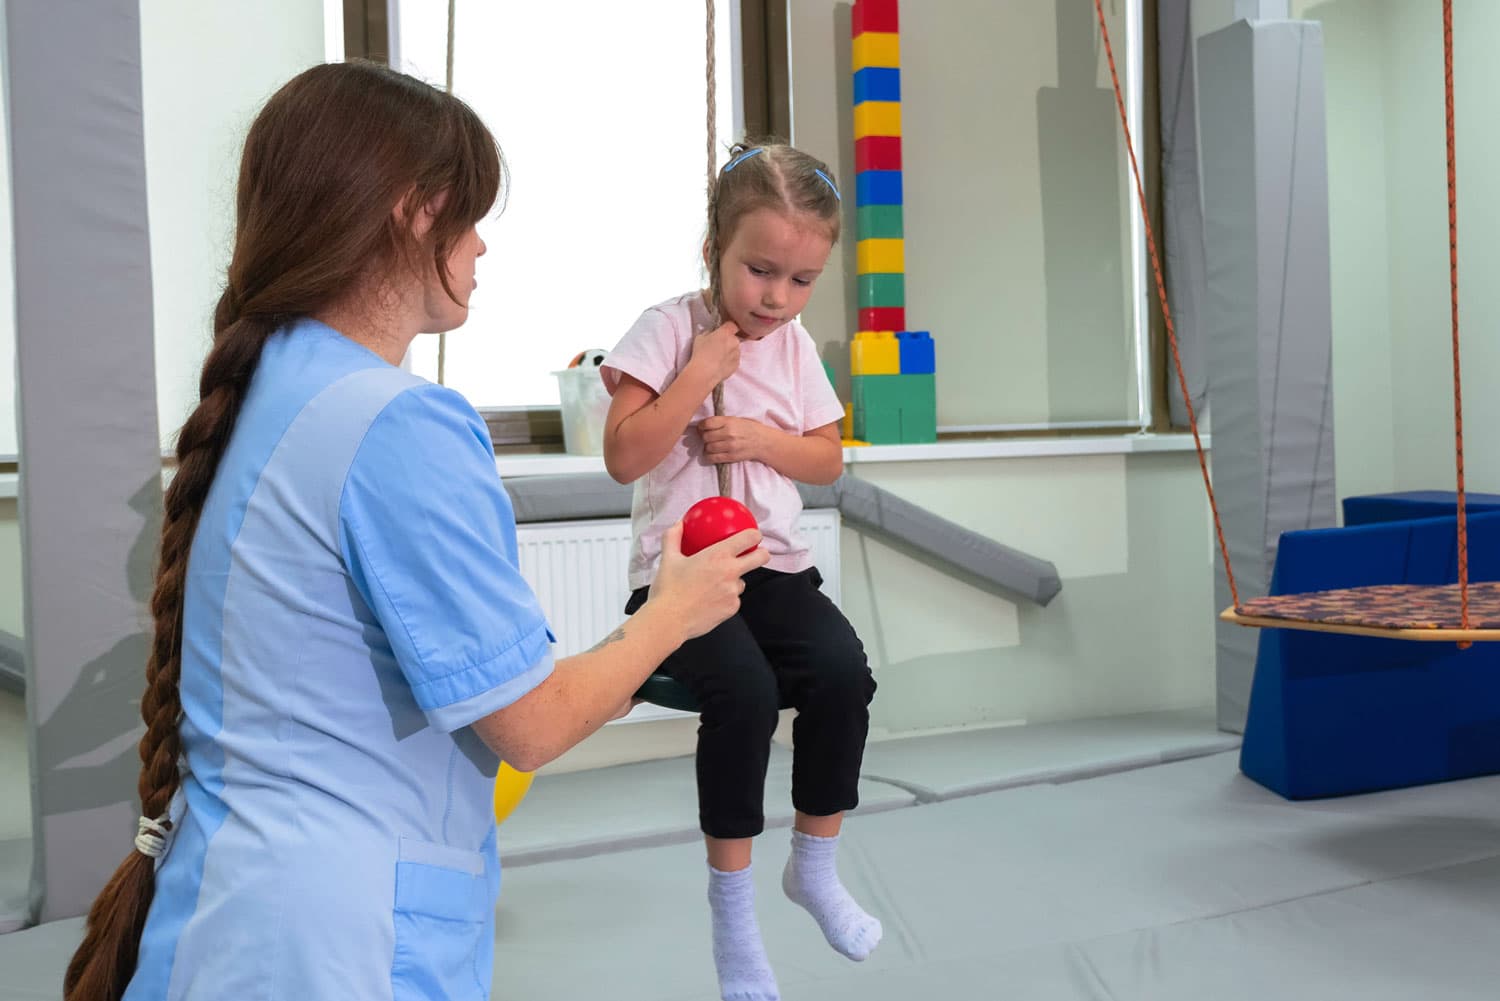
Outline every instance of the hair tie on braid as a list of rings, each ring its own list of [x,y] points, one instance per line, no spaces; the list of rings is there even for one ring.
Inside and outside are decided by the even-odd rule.
[[[138,832],[134,840],[136,850],[149,858],[158,858],[165,852],[171,830],[171,825],[168,815],[164,814],[154,820],[141,815],[138,821]]]

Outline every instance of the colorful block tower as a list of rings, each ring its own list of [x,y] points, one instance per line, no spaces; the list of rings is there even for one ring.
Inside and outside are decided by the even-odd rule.
[[[905,309],[901,113],[898,0],[855,0],[852,13],[857,222],[856,220],[859,325],[851,346],[852,405],[845,436],[875,444],[932,442],[936,440],[935,360],[932,338],[926,331],[907,331]]]

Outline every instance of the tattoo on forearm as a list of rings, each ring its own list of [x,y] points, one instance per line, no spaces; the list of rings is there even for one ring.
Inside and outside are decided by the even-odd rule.
[[[624,625],[622,625],[592,647],[588,652],[595,652],[610,644],[623,639],[625,635]]]

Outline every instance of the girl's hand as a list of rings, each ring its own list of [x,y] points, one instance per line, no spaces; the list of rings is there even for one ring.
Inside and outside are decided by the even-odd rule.
[[[731,463],[743,461],[763,461],[768,435],[775,432],[771,428],[757,421],[747,418],[728,416],[716,416],[703,419],[697,426],[705,444],[705,457],[715,463]]]
[[[721,383],[737,370],[740,359],[740,330],[731,320],[708,332],[694,338],[689,364],[698,366],[714,385]]]

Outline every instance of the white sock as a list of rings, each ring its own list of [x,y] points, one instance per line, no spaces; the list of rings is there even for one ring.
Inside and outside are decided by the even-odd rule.
[[[783,874],[783,887],[788,898],[806,909],[815,918],[831,947],[852,960],[861,961],[867,958],[881,939],[882,927],[879,921],[865,912],[848,893],[838,878],[836,866],[837,836],[829,838],[817,837],[794,830],[792,834],[792,853]]]
[[[754,907],[754,889],[750,867],[735,872],[723,872],[709,866],[709,898],[712,914],[713,952],[723,1001],[779,1001],[780,997],[775,978],[763,946]]]

